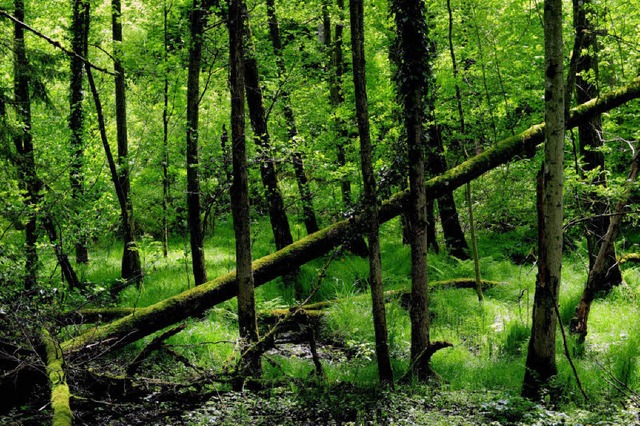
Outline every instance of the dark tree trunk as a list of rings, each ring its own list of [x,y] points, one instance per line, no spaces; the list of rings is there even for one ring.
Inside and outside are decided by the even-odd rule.
[[[438,199],[438,205],[445,243],[447,251],[450,255],[463,260],[469,259],[469,248],[460,224],[459,217],[453,194],[453,192],[449,192]],[[435,176],[442,174],[448,169],[444,155],[444,149],[442,144],[441,129],[436,123],[430,127],[432,152],[431,160],[429,167],[431,174]]]
[[[121,61],[122,54],[121,49],[122,39],[121,0],[112,0],[112,23],[115,79],[116,121],[116,126],[118,146],[118,173],[120,185],[125,201],[125,210],[122,215],[122,231],[124,247],[122,261],[122,278],[128,281],[141,282],[143,276],[139,253],[136,246],[134,217],[130,193],[130,177],[127,126],[125,80],[124,71]]]
[[[302,155],[297,146],[297,137],[298,133],[294,113],[291,106],[290,93],[285,83],[286,69],[282,52],[282,45],[279,26],[276,13],[275,4],[275,0],[267,0],[267,11],[269,19],[269,24],[270,36],[273,47],[276,60],[279,82],[280,80],[280,96],[282,100],[282,105],[288,133],[292,149],[292,161],[302,205],[304,222],[308,234],[314,233],[319,229],[313,205],[313,200],[304,166],[304,160]]]
[[[395,0],[392,5],[396,24],[400,59],[398,73],[399,95],[403,103],[404,117],[408,148],[409,182],[408,216],[410,229],[412,297],[410,310],[411,328],[411,363],[410,372],[417,380],[426,380],[433,374],[430,365],[430,336],[427,263],[427,200],[425,186],[425,158],[427,137],[423,134],[424,106],[423,102],[428,86],[425,80],[429,72],[428,61],[429,56],[426,23],[424,13],[425,6],[422,0]]]
[[[169,187],[169,176],[168,172],[169,164],[168,135],[169,113],[168,109],[169,105],[169,74],[167,69],[164,76],[163,95],[163,112],[162,116],[163,126],[163,139],[162,170],[163,174],[162,183],[163,190],[162,201],[162,238],[163,254],[166,259],[168,256],[168,209]],[[168,15],[169,11],[165,0],[164,0],[163,9],[163,33],[164,37],[163,44],[163,56],[165,67],[168,65],[168,50],[169,38],[168,29]]]
[[[229,5],[230,63],[231,111],[231,131],[233,166],[233,182],[231,191],[232,201],[232,211],[236,243],[236,273],[238,284],[238,314],[241,345],[241,376],[259,376],[261,371],[260,354],[256,346],[259,340],[255,308],[254,283],[251,260],[250,217],[250,211],[246,154],[244,96],[244,63],[243,29],[246,16],[246,9],[242,0],[231,0]]]
[[[595,29],[590,20],[592,13],[593,1],[573,0],[573,6],[574,26],[576,35],[575,43],[579,46],[576,62],[575,83],[576,97],[577,103],[584,103],[599,96],[598,83],[590,78],[586,80],[583,75],[590,71],[598,75],[597,42]],[[606,186],[605,160],[604,155],[600,150],[603,144],[602,135],[602,115],[597,115],[587,122],[581,123],[578,127],[580,154],[583,159],[582,171],[589,172],[598,171],[591,182],[585,183],[596,187],[601,185]],[[587,191],[588,199],[583,201],[586,212],[596,218],[587,222],[586,233],[590,270],[594,267],[600,246],[609,225],[609,217],[604,214],[609,210],[609,203],[594,191]],[[622,281],[622,275],[616,259],[615,245],[611,244],[608,249],[606,260],[606,268],[608,272],[598,284],[603,289],[609,289],[618,284]]]
[[[189,52],[189,64],[187,90],[187,201],[192,263],[195,284],[199,285],[207,281],[203,244],[204,239],[201,212],[199,162],[198,130],[199,126],[199,108],[200,92],[199,87],[200,69],[205,18],[204,4],[202,0],[193,0],[190,29],[191,37]]]
[[[362,0],[350,0],[351,32],[354,82],[356,98],[356,109],[360,140],[361,161],[364,185],[365,215],[368,219],[369,264],[370,270],[369,276],[372,298],[372,310],[376,343],[376,351],[379,377],[382,384],[393,384],[393,373],[390,360],[384,299],[382,279],[382,271],[379,234],[378,201],[373,162],[373,151],[370,138],[370,128],[366,84],[364,38],[364,13]]]
[[[17,153],[16,161],[18,168],[21,188],[24,192],[24,200],[28,217],[25,227],[25,250],[26,254],[25,273],[25,289],[32,289],[37,284],[37,273],[39,261],[36,247],[38,235],[37,230],[37,214],[38,194],[41,188],[41,182],[37,180],[31,130],[31,107],[29,87],[30,78],[24,36],[24,28],[15,22],[14,29],[14,102],[16,110],[16,115],[21,123],[21,129],[15,134],[13,138]],[[18,20],[24,22],[25,9],[23,0],[14,0],[15,16]]]
[[[539,239],[538,271],[534,301],[532,327],[527,356],[522,394],[529,399],[539,399],[545,388],[549,388],[551,378],[557,374],[556,356],[556,336],[557,318],[556,314],[561,278],[563,232],[563,151],[565,130],[563,49],[562,44],[562,0],[545,0],[544,5],[545,54],[545,153],[543,166],[538,179],[538,217]]]
[[[83,85],[84,65],[81,57],[71,56],[70,105],[69,127],[71,131],[70,150],[71,155],[70,172],[70,182],[74,207],[77,213],[82,209],[84,193],[84,121],[83,106],[84,96]],[[88,33],[89,12],[90,2],[82,0],[74,0],[71,28],[71,46],[73,52],[86,58]],[[83,225],[76,225],[77,240],[75,245],[76,263],[88,264],[87,234],[83,230]]]
[[[279,187],[275,165],[275,159],[273,158],[262,92],[260,85],[259,74],[253,37],[247,15],[245,23],[244,36],[245,45],[244,62],[245,87],[250,119],[254,134],[254,139],[258,148],[260,171],[269,210],[269,215],[277,251],[291,244],[293,240],[285,209],[284,201]]]

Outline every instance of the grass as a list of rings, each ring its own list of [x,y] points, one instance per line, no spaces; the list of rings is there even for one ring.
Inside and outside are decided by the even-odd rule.
[[[484,303],[480,304],[472,289],[441,289],[431,292],[431,339],[451,341],[455,347],[437,351],[432,360],[434,370],[442,377],[440,390],[455,395],[466,393],[473,400],[475,393],[494,392],[499,396],[484,409],[499,421],[524,415],[517,410],[538,411],[517,398],[523,379],[536,271],[532,263],[513,264],[512,257],[525,258],[530,247],[510,246],[513,240],[523,236],[518,232],[514,235],[479,235],[481,274],[483,278],[504,283],[486,291]],[[586,391],[591,398],[590,406],[584,404],[558,334],[557,355],[559,373],[557,381],[562,390],[561,409],[580,410],[627,398],[620,389],[625,386],[640,391],[640,309],[638,305],[640,268],[630,265],[623,271],[627,286],[620,286],[605,298],[596,300],[591,311],[588,340],[582,346],[570,338],[570,350]],[[329,257],[320,258],[302,267],[298,276],[299,289],[313,301],[340,299],[327,310],[322,323],[321,340],[339,346],[345,356],[337,361],[323,361],[326,375],[324,381],[315,380],[316,386],[334,386],[345,383],[363,389],[375,388],[377,381],[370,297],[367,281],[368,261],[345,253],[331,262],[321,283],[317,275],[327,264]],[[217,371],[232,368],[237,359],[237,320],[235,299],[213,308],[203,320],[191,319],[186,330],[168,340],[168,345],[202,367]],[[145,272],[144,283],[138,288],[132,286],[120,292],[118,306],[147,306],[193,286],[188,246],[181,239],[171,240],[169,256],[165,259],[157,242],[144,237],[140,244]],[[381,228],[384,290],[410,288],[410,251],[399,243],[401,233],[396,220]],[[408,366],[410,339],[409,315],[398,299],[386,304],[390,346],[396,376],[400,378]],[[577,251],[567,254],[563,268],[563,279],[559,306],[563,324],[568,325],[586,279],[585,258],[579,245]],[[207,238],[205,254],[209,279],[234,269],[233,231],[230,224],[219,220],[213,236]],[[96,246],[91,250],[92,262],[82,273],[94,288],[107,289],[117,281],[121,251],[117,244]],[[314,365],[307,359],[270,355],[271,361],[264,361],[265,380],[286,380],[309,381]],[[429,279],[436,280],[474,276],[473,263],[450,258],[443,253],[429,256]],[[294,291],[280,279],[256,289],[257,310],[289,306],[296,302]],[[253,226],[254,258],[269,253],[273,245],[267,221]]]

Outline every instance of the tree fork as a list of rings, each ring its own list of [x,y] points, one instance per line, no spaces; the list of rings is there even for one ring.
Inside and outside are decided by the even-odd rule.
[[[237,283],[234,270],[211,281],[145,308],[138,309],[135,314],[87,331],[81,335],[63,342],[61,346],[65,354],[88,352],[99,343],[109,344],[114,348],[123,346],[145,336],[190,317],[200,316],[208,309],[237,295]],[[360,214],[336,223],[304,238],[277,252],[254,261],[252,267],[254,271],[255,285],[258,286],[287,273],[294,267],[298,267],[325,254],[343,242],[346,235],[362,231],[366,218]],[[434,199],[449,191],[457,188],[491,170],[508,162],[517,156],[531,155],[544,138],[544,124],[537,124],[517,135],[507,138],[493,147],[438,176],[426,182],[427,198]],[[640,78],[636,78],[630,85],[612,91],[573,109],[566,128],[571,128],[594,114],[608,111],[640,96]],[[382,224],[401,213],[403,204],[408,200],[408,190],[397,193],[381,205],[379,218]]]

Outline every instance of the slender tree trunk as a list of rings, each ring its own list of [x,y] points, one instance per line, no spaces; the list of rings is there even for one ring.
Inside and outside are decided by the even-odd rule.
[[[275,6],[275,0],[267,0],[267,12],[269,20],[269,24],[270,36],[275,55],[282,102],[283,112],[292,149],[291,156],[303,210],[303,220],[308,234],[314,233],[319,229],[313,205],[313,199],[308,180],[305,170],[303,157],[297,146],[297,138],[298,134],[297,127],[293,110],[291,106],[291,94],[285,84],[286,68],[282,52],[282,45],[279,26]]]
[[[354,82],[356,97],[356,109],[360,140],[361,161],[364,184],[365,214],[368,220],[369,262],[370,271],[369,276],[372,298],[372,310],[376,343],[376,350],[379,378],[383,384],[393,384],[393,373],[390,360],[382,279],[382,272],[379,235],[378,200],[373,163],[373,155],[370,137],[370,128],[366,84],[364,38],[364,13],[362,0],[350,0],[351,32]]]
[[[464,138],[466,131],[466,127],[460,87],[457,81],[458,77],[458,68],[453,41],[453,14],[451,6],[451,1],[447,0],[448,20],[448,35],[449,49],[452,62],[453,75],[455,82],[455,95],[460,125],[460,137]],[[476,290],[479,301],[483,301],[483,293],[482,291],[477,244],[475,230],[475,224],[473,214],[473,206],[472,187],[470,182],[465,185],[465,196],[467,204],[472,244],[472,256],[474,261],[474,265],[476,282]],[[465,159],[469,158],[463,143],[460,144],[464,153]]]
[[[229,6],[230,60],[231,113],[232,154],[233,158],[233,182],[231,191],[232,201],[232,211],[236,243],[236,273],[238,284],[238,314],[242,353],[241,360],[241,376],[257,376],[261,373],[260,354],[257,347],[258,335],[255,307],[254,284],[251,261],[250,218],[250,209],[248,187],[248,178],[246,156],[244,97],[244,63],[243,29],[246,16],[246,10],[242,0],[231,0]]]
[[[37,214],[38,194],[41,188],[39,181],[36,176],[35,163],[31,130],[31,107],[29,85],[30,78],[24,36],[24,30],[22,26],[16,23],[14,27],[14,102],[16,110],[16,115],[21,125],[21,129],[15,134],[13,138],[17,153],[17,161],[21,189],[24,191],[23,195],[28,217],[25,227],[25,250],[26,254],[25,271],[25,289],[32,289],[37,283],[37,273],[39,261],[36,247],[38,235],[37,230]],[[14,16],[24,23],[25,9],[23,0],[14,0]]]
[[[609,257],[620,227],[623,217],[623,213],[627,205],[631,189],[628,185],[623,196],[616,204],[614,211],[615,214],[610,219],[607,231],[602,239],[599,250],[594,263],[589,272],[588,278],[579,303],[578,304],[574,316],[571,321],[571,332],[578,335],[583,342],[587,334],[587,323],[591,305],[597,294],[599,292],[607,288],[602,285],[608,283],[610,278],[610,262]],[[639,162],[640,158],[640,154],[636,154],[633,160],[631,168],[626,182],[630,184],[636,180],[640,166]]]
[[[565,128],[563,52],[562,41],[562,0],[545,0],[544,6],[545,40],[545,152],[543,167],[539,176],[538,216],[539,236],[538,272],[534,300],[532,328],[527,357],[522,395],[532,399],[539,399],[544,388],[549,386],[551,378],[557,374],[556,355],[556,332],[557,320],[556,311],[561,280],[563,226],[563,154]]]
[[[393,4],[401,59],[399,69],[399,94],[403,102],[404,116],[408,148],[409,180],[409,192],[408,215],[410,231],[412,296],[410,309],[411,329],[411,374],[419,380],[425,380],[433,374],[430,365],[430,336],[427,263],[427,221],[425,179],[425,166],[426,138],[423,134],[424,107],[423,102],[428,86],[425,81],[429,69],[428,62],[429,57],[426,25],[424,13],[425,6],[422,0],[395,0]]]
[[[124,70],[121,61],[122,54],[121,47],[122,43],[121,0],[112,0],[112,23],[115,79],[116,119],[116,126],[118,146],[118,175],[126,206],[125,211],[122,215],[122,228],[124,247],[122,261],[122,277],[128,281],[141,282],[143,276],[139,253],[136,246],[134,218],[130,192],[130,177],[128,145],[125,84]]]
[[[584,77],[584,73],[593,72],[598,76],[598,67],[596,31],[591,22],[593,0],[573,0],[573,7],[574,25],[576,36],[575,43],[580,47],[576,61],[575,83],[576,99],[578,103],[584,103],[599,96],[598,82]],[[578,127],[580,154],[584,162],[582,169],[586,172],[597,171],[592,181],[584,183],[593,186],[606,186],[605,162],[604,155],[600,150],[603,145],[602,134],[602,115],[597,115],[587,122],[581,123]],[[588,199],[583,202],[587,212],[595,217],[586,224],[586,235],[590,269],[594,267],[598,252],[609,224],[609,217],[605,215],[609,208],[609,203],[595,191],[587,191]],[[611,288],[622,281],[622,276],[616,257],[615,245],[610,245],[606,260],[608,273],[598,285],[603,289]]]
[[[69,127],[71,131],[70,149],[71,153],[70,176],[70,184],[75,208],[78,213],[82,209],[84,193],[84,124],[83,103],[84,99],[83,82],[84,65],[81,58],[75,56],[71,57],[70,105]],[[71,27],[71,35],[72,51],[86,58],[88,32],[89,12],[90,2],[83,0],[73,0],[73,11]],[[77,240],[75,246],[76,262],[83,264],[88,263],[87,237],[82,225],[76,226]]]
[[[166,0],[164,0],[163,7],[163,32],[164,36],[163,45],[163,56],[165,68],[163,91],[163,112],[162,116],[163,126],[163,144],[162,171],[163,175],[162,182],[163,189],[162,204],[162,235],[163,257],[168,258],[168,209],[169,187],[169,176],[168,172],[169,164],[168,137],[169,111],[168,112],[169,100],[169,85],[168,62],[168,9]]]
[[[331,31],[330,17],[325,8],[324,25],[324,40],[325,46],[329,49],[331,56],[330,95],[330,103],[335,112],[344,102],[344,96],[342,87],[344,70],[343,41],[344,0],[337,0],[338,10],[338,22],[336,23],[334,32],[335,36],[332,40]],[[338,139],[336,143],[337,157],[337,167],[342,168],[347,164],[346,153],[346,147],[348,143],[349,133],[344,120],[340,117],[335,117],[335,123]],[[352,207],[351,188],[351,184],[347,176],[343,176],[341,180],[341,192],[345,209],[350,210]]]
[[[277,251],[292,243],[293,239],[285,209],[284,201],[279,187],[275,165],[275,159],[273,158],[262,92],[260,85],[259,74],[253,37],[247,15],[245,23],[244,34],[245,47],[244,52],[244,65],[245,87],[250,119],[254,134],[255,142],[258,148],[261,177],[269,210],[269,215]]]
[[[189,51],[189,64],[187,88],[187,195],[188,217],[192,262],[195,284],[199,285],[207,281],[203,243],[204,238],[201,214],[198,132],[199,124],[199,109],[200,91],[199,87],[200,69],[205,18],[204,4],[202,0],[194,0],[192,9],[190,26],[191,40]]]

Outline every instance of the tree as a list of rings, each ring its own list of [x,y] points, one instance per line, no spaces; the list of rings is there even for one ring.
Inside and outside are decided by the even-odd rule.
[[[286,214],[283,197],[279,187],[269,134],[260,81],[253,36],[247,15],[245,23],[244,34],[245,47],[244,52],[244,69],[246,94],[251,124],[253,129],[255,142],[258,148],[261,178],[265,191],[265,195],[269,210],[269,215],[276,247],[279,250],[292,243],[293,239]]]
[[[543,389],[550,385],[550,380],[558,373],[555,358],[556,350],[557,305],[561,278],[563,231],[563,153],[565,129],[563,56],[562,37],[562,0],[544,0],[545,56],[545,139],[544,162],[538,178],[538,236],[539,240],[538,271],[534,301],[532,327],[527,356],[522,395],[532,399],[537,399],[541,396]]]
[[[374,320],[374,328],[376,340],[376,350],[379,379],[384,384],[393,383],[393,373],[390,361],[382,280],[382,272],[379,235],[378,200],[373,163],[373,152],[370,137],[370,128],[366,82],[364,40],[364,13],[362,0],[350,0],[351,36],[354,82],[356,97],[356,110],[360,139],[361,164],[364,184],[365,214],[368,219],[369,267],[369,281],[372,298],[372,312]]]
[[[122,279],[139,283],[142,279],[143,274],[141,267],[140,256],[136,246],[134,216],[131,200],[130,187],[129,148],[128,143],[125,75],[121,60],[122,56],[122,25],[121,0],[112,0],[112,26],[114,59],[116,112],[116,127],[118,151],[118,169],[119,183],[124,200],[125,208],[121,210],[122,232],[124,247],[122,261]]]
[[[255,307],[254,282],[251,259],[250,212],[246,155],[244,97],[245,97],[243,28],[246,17],[246,9],[242,0],[230,0],[228,17],[230,56],[231,124],[233,179],[231,191],[232,212],[236,244],[236,273],[238,284],[238,317],[241,343],[241,376],[256,376],[261,373],[260,354],[257,349],[258,333]]]
[[[269,30],[275,56],[279,81],[281,86],[280,90],[283,107],[283,112],[286,122],[288,134],[292,148],[291,156],[303,210],[303,218],[308,235],[319,230],[317,220],[313,206],[313,198],[304,166],[304,159],[297,145],[298,132],[294,114],[291,104],[291,95],[285,84],[286,68],[282,50],[282,44],[277,16],[275,6],[275,0],[267,0],[267,12],[269,19]]]
[[[25,250],[26,254],[25,273],[25,289],[32,289],[37,283],[38,256],[36,246],[38,236],[36,227],[37,223],[37,214],[38,194],[41,188],[40,182],[36,175],[35,163],[31,127],[31,105],[29,83],[29,64],[27,60],[23,26],[18,23],[14,23],[14,103],[16,110],[16,115],[19,121],[19,129],[15,134],[13,138],[17,154],[16,159],[21,187],[24,192],[24,200],[27,211],[28,219],[25,226]],[[24,21],[25,10],[23,0],[14,0],[15,16],[17,20]]]
[[[411,374],[419,380],[427,380],[433,373],[430,366],[431,353],[427,264],[427,200],[425,188],[425,169],[426,137],[423,133],[424,108],[423,101],[428,86],[425,81],[428,71],[429,52],[428,48],[426,23],[424,13],[424,2],[420,0],[395,0],[392,5],[396,23],[399,51],[398,88],[402,103],[408,150],[409,182],[408,224],[410,231],[411,263],[411,281],[412,285],[410,314],[411,324]]]
[[[71,50],[80,56],[73,56],[70,61],[70,94],[69,98],[70,104],[69,127],[71,131],[70,148],[71,155],[70,174],[70,183],[72,191],[72,198],[77,210],[83,205],[84,187],[84,117],[83,110],[84,92],[83,88],[84,66],[82,57],[87,57],[89,24],[89,1],[83,0],[73,0],[73,8],[71,28]],[[85,232],[82,231],[83,226],[78,226],[77,231],[79,235],[75,247],[77,263],[88,264],[88,252]]]
[[[194,0],[191,15],[190,31],[191,37],[189,48],[189,64],[187,90],[187,201],[192,263],[195,284],[199,285],[207,281],[203,244],[204,237],[201,216],[198,140],[200,90],[199,85],[205,18],[207,11],[203,0]]]
[[[598,49],[597,32],[591,20],[596,17],[594,10],[595,5],[593,1],[573,0],[573,11],[575,35],[574,47],[575,61],[575,72],[571,71],[575,77],[575,85],[576,100],[578,104],[586,102],[599,96],[598,79],[598,60],[597,53]],[[601,150],[603,145],[602,130],[602,117],[598,115],[587,122],[582,123],[578,126],[579,146],[579,152],[584,162],[580,173],[593,176],[590,182],[584,177],[587,189],[607,185],[604,154]],[[597,190],[587,191],[588,199],[582,203],[587,213],[595,217],[591,220],[586,222],[586,234],[590,271],[594,268],[600,245],[607,231],[610,220],[606,213],[609,209],[609,204],[602,195],[597,194]],[[617,261],[615,245],[609,245],[605,268],[607,272],[598,284],[600,289],[608,289],[622,282],[622,276]]]

